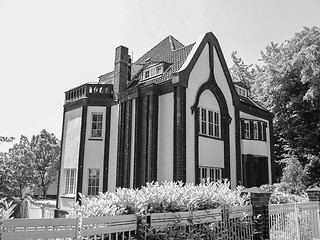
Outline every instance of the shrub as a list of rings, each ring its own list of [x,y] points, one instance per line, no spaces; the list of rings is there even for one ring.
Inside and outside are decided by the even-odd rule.
[[[304,191],[300,191],[300,194],[292,194],[290,188],[291,190],[291,186],[289,186],[285,183],[283,182],[281,183],[276,183],[272,185],[266,184],[268,185],[262,185],[260,188],[271,193],[270,199],[269,202],[271,204],[293,203],[294,202],[308,202],[309,200],[307,195]]]
[[[233,190],[230,189],[230,182],[226,180],[216,182],[202,181],[198,186],[191,183],[184,184],[181,182],[164,182],[160,184],[157,182],[148,183],[140,189],[117,188],[115,193],[101,193],[97,196],[87,197],[81,194],[81,206],[77,203],[73,204],[70,216],[75,216],[77,212],[81,212],[85,217],[127,214],[144,214],[160,212],[173,212],[193,210],[214,209],[223,205],[230,207],[248,204],[248,195],[241,195],[242,188],[239,187]]]

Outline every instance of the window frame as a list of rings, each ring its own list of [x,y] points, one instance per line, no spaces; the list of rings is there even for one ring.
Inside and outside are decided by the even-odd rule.
[[[199,121],[198,119],[199,125],[199,135],[204,136],[221,139],[221,117],[220,112],[215,110],[200,106],[199,107]]]
[[[87,195],[90,196],[98,195],[100,188],[100,168],[88,168],[88,174],[87,191]],[[97,179],[90,179],[90,171],[94,171],[93,170],[97,171]],[[91,186],[92,180],[94,184],[92,185]]]
[[[250,137],[250,121],[246,120],[244,120],[244,139],[250,139],[251,135]]]
[[[163,74],[164,70],[164,67],[162,63],[160,64],[154,65],[149,67],[144,70],[143,71],[142,77],[144,81],[145,80],[150,79],[150,78],[158,76],[162,74]]]
[[[102,139],[103,137],[103,128],[104,116],[103,112],[92,112],[91,115],[91,124],[90,135],[90,139]],[[96,120],[95,122],[94,120],[94,116],[101,116],[101,121]],[[100,125],[101,122],[101,129],[97,127],[95,129],[94,127],[94,123],[96,126]],[[100,132],[100,135],[96,133],[94,135],[94,131]]]
[[[209,177],[210,182],[214,182],[222,179],[222,172],[223,168],[213,167],[203,166],[199,166],[200,172],[200,181],[204,179],[207,180]]]
[[[75,194],[76,182],[76,168],[68,168],[64,169],[64,178],[65,182],[64,187],[64,195],[73,195]],[[72,172],[73,174],[73,175],[71,174]]]

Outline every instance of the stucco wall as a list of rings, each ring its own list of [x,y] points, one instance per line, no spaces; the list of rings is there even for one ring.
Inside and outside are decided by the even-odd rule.
[[[235,109],[233,103],[232,94],[229,86],[224,72],[215,47],[213,47],[214,59],[214,73],[217,83],[219,87],[223,93],[227,103],[228,107],[229,114],[232,119],[230,126],[229,124],[230,144],[230,175],[231,187],[236,187],[237,183],[236,182],[236,144],[235,123]]]
[[[195,170],[194,172],[195,164],[195,141],[194,129],[195,125],[194,120],[194,116],[191,111],[191,107],[194,105],[197,92],[201,85],[206,82],[209,78],[210,71],[209,64],[209,46],[207,43],[203,50],[190,74],[188,85],[188,87],[186,90],[186,147],[187,145],[186,154],[186,165],[187,169],[186,180],[188,182],[194,182],[195,178]]]
[[[74,110],[66,112],[64,118],[64,123],[63,140],[61,160],[60,181],[60,186],[58,196],[58,204],[59,208],[66,208],[70,207],[69,202],[75,200],[75,196],[68,196],[68,198],[59,198],[65,191],[65,168],[75,168],[77,174],[79,154],[80,140],[81,127],[82,113],[82,107]],[[77,175],[76,177],[75,184],[77,183]]]
[[[87,119],[86,137],[85,142],[84,163],[83,174],[83,186],[82,193],[86,195],[88,194],[88,169],[90,168],[99,169],[100,171],[99,187],[99,191],[102,191],[103,170],[104,152],[105,131],[106,111],[106,107],[88,106]],[[103,115],[102,134],[102,138],[93,140],[91,138],[92,116],[93,113],[102,113]]]
[[[157,172],[157,177],[159,183],[166,180],[171,181],[173,180],[173,131],[174,133],[173,126],[173,92],[167,94],[159,96],[158,131],[158,150],[157,167],[158,165]]]
[[[116,105],[111,107],[111,115],[110,134],[110,138],[109,159],[109,164],[108,191],[114,191],[116,187],[116,176],[117,156],[118,136],[118,122],[119,110],[119,106],[118,104]]]

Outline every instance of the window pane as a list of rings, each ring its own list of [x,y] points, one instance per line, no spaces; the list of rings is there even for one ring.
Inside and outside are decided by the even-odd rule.
[[[89,169],[88,174],[88,195],[97,195],[99,191],[99,182],[100,170],[98,169]]]

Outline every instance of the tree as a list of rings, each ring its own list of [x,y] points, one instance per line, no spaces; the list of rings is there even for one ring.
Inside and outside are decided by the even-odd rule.
[[[266,51],[261,53],[263,66],[256,68],[256,72],[255,79],[252,84],[252,93],[255,99],[271,111],[274,115],[274,128],[282,150],[281,155],[286,154],[291,151],[301,163],[304,168],[308,168],[308,175],[315,175],[319,170],[320,165],[313,159],[319,159],[320,147],[320,28],[316,27],[305,28],[291,39],[282,44],[271,43],[266,49]],[[309,184],[313,184],[316,180],[320,185],[320,179],[309,178]]]
[[[252,64],[250,65],[245,64],[243,60],[239,57],[237,57],[237,51],[233,51],[231,56],[233,63],[232,67],[229,69],[231,77],[234,82],[238,82],[240,81],[244,83],[247,87],[250,87],[255,78],[255,70],[252,66]]]
[[[12,137],[0,136],[0,143],[3,142],[11,142],[15,139]]]
[[[56,135],[49,133],[44,129],[37,135],[32,137],[30,146],[32,151],[35,155],[35,173],[38,180],[35,185],[40,189],[40,194],[43,198],[46,196],[48,189],[51,184],[57,180],[58,176],[59,167],[60,149],[60,141],[54,136]]]
[[[19,143],[14,144],[12,148],[10,148],[8,153],[4,154],[2,165],[3,168],[1,172],[2,176],[1,177],[5,186],[4,192],[1,193],[5,196],[23,198],[23,192],[26,187],[32,187],[36,181],[34,169],[35,157],[34,153],[30,150],[30,143],[27,137],[21,136]]]

